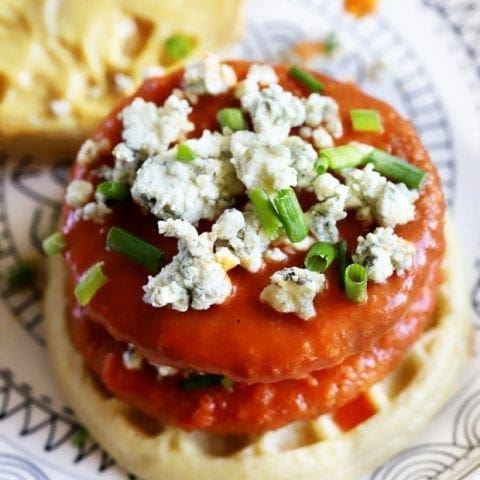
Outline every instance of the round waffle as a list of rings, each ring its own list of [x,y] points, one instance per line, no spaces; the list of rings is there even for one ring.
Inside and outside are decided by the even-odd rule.
[[[51,363],[65,397],[91,435],[125,468],[146,480],[211,480],[228,478],[232,480],[265,479],[320,479],[337,480],[357,479],[365,472],[378,465],[405,446],[416,432],[422,429],[453,391],[460,370],[471,350],[472,316],[457,244],[451,228],[447,227],[448,246],[443,265],[444,283],[440,286],[435,316],[430,327],[406,354],[400,366],[385,379],[372,387],[365,394],[377,413],[347,432],[342,430],[331,415],[323,415],[311,421],[294,422],[282,428],[259,435],[233,435],[223,436],[200,432],[188,433],[170,426],[158,426],[141,415],[125,403],[108,395],[84,364],[82,358],[72,346],[66,326],[65,315],[66,302],[64,292],[66,275],[62,259],[54,257],[50,261],[49,283],[46,294],[45,307],[46,330]]]

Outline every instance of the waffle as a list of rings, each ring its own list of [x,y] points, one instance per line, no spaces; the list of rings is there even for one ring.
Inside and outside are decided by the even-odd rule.
[[[182,33],[192,37],[198,54],[223,48],[239,36],[242,24],[242,0],[178,0],[174,2],[147,0],[58,0],[2,0],[0,7],[0,148],[6,148],[11,152],[35,154],[39,157],[75,153],[80,143],[113,108],[127,95],[133,93],[142,77],[158,65],[167,68],[177,66],[178,62],[172,64],[163,51],[165,39],[175,33]]]
[[[52,367],[66,399],[94,438],[125,468],[146,480],[217,480],[282,479],[343,480],[356,479],[406,446],[413,436],[418,433],[453,392],[461,368],[471,353],[472,317],[464,275],[459,259],[459,248],[450,227],[447,227],[448,246],[443,266],[444,281],[439,290],[438,302],[433,323],[408,352],[398,368],[364,394],[375,411],[373,415],[350,430],[343,430],[332,415],[323,415],[311,421],[295,422],[277,430],[258,435],[234,435],[222,436],[199,432],[188,433],[170,426],[155,426],[125,403],[108,395],[84,365],[81,357],[72,347],[65,324],[65,297],[61,293],[64,289],[66,275],[61,257],[50,259],[50,281],[47,289],[45,307],[46,330]]]

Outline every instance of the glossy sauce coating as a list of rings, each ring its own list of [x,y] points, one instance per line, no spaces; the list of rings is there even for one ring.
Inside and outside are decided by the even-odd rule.
[[[133,204],[116,206],[112,215],[102,225],[79,220],[71,209],[64,207],[63,229],[67,239],[66,262],[75,282],[94,262],[103,261],[109,281],[96,295],[87,307],[89,317],[103,324],[116,339],[135,344],[143,355],[156,363],[172,365],[210,373],[220,373],[244,383],[275,382],[284,379],[301,378],[310,372],[334,366],[350,356],[368,349],[390,328],[401,319],[416,293],[423,287],[430,267],[442,254],[444,249],[443,226],[444,202],[436,169],[431,163],[412,126],[385,103],[367,96],[351,84],[341,83],[317,74],[325,86],[325,94],[334,97],[339,104],[345,131],[341,144],[354,140],[373,145],[393,153],[426,170],[429,174],[416,205],[416,219],[407,225],[396,228],[397,234],[416,244],[415,266],[402,277],[394,275],[384,284],[369,283],[367,303],[360,305],[351,303],[338,285],[335,268],[329,270],[327,289],[315,299],[316,317],[307,323],[292,314],[280,314],[257,298],[273,272],[291,264],[302,265],[303,255],[292,256],[286,263],[268,264],[259,274],[252,274],[238,267],[229,273],[235,291],[224,304],[214,306],[206,311],[189,310],[184,313],[167,308],[158,309],[144,303],[142,287],[146,282],[147,272],[114,252],[106,251],[105,244],[106,233],[111,226],[120,225],[168,251],[167,260],[175,253],[175,242],[162,238],[157,232],[155,218],[145,215]],[[206,128],[218,129],[215,115],[219,108],[239,105],[231,93],[214,97],[201,97],[190,117],[197,127],[194,136]],[[384,134],[355,133],[351,129],[348,111],[352,108],[374,108],[380,112],[384,127]],[[172,89],[180,85],[182,71],[168,77],[148,80],[136,94],[161,105]],[[95,134],[94,139],[109,138],[114,146],[120,139],[121,123],[114,112]],[[365,229],[350,216],[339,224],[342,235],[348,239],[351,251],[357,234],[365,233]],[[278,66],[277,70],[283,87],[300,96],[308,96],[309,90],[287,76],[287,68]],[[86,178],[97,184],[98,180],[91,172],[98,164],[87,170],[76,165],[72,172],[72,178]],[[233,63],[240,79],[245,76],[249,63]]]
[[[121,357],[127,346],[115,340],[99,325],[89,319],[84,309],[75,305],[70,316],[70,325],[74,343],[88,364],[97,374],[110,392],[162,423],[172,424],[187,430],[204,430],[221,434],[261,432],[279,427],[293,421],[312,418],[329,411],[337,410],[338,423],[346,430],[368,416],[365,408],[358,410],[358,401],[354,408],[340,408],[357,397],[371,385],[381,379],[399,363],[405,351],[421,333],[431,317],[435,302],[436,270],[435,265],[428,283],[420,292],[403,319],[381,337],[371,350],[350,357],[335,367],[315,372],[300,380],[285,380],[275,383],[246,385],[237,383],[230,389],[220,386],[184,391],[179,386],[182,375],[158,378],[154,368],[146,364],[139,370],[129,370],[125,368]]]

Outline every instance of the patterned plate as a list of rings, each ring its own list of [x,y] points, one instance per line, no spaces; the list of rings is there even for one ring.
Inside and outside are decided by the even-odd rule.
[[[247,5],[247,30],[244,40],[231,53],[236,56],[272,60],[284,58],[291,45],[301,39],[320,39],[335,29],[342,45],[332,57],[320,63],[318,67],[340,78],[353,80],[370,92],[389,101],[414,122],[442,175],[446,195],[460,233],[471,280],[473,304],[477,314],[476,337],[480,337],[480,158],[480,0],[384,0],[379,14],[357,22],[342,12],[336,0],[250,0]],[[119,469],[111,458],[89,439],[82,446],[75,446],[72,440],[78,427],[72,411],[64,404],[50,376],[45,354],[40,306],[41,290],[33,289],[17,293],[8,292],[2,284],[0,293],[0,480],[116,480],[134,478]],[[369,480],[443,480],[480,479],[480,355],[465,370],[461,389],[412,446],[369,475]],[[66,179],[68,160],[60,160],[49,168],[37,166],[31,157],[13,158],[4,153],[0,159],[0,273],[20,260],[39,257],[41,239],[54,228]]]

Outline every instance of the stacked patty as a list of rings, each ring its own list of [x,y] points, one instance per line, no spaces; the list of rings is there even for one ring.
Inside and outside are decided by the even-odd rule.
[[[270,247],[283,251],[281,259],[264,258],[260,268],[253,272],[241,265],[227,270],[232,289],[226,299],[203,309],[188,308],[185,312],[172,304],[159,307],[146,302],[145,284],[149,272],[107,246],[107,237],[111,227],[121,227],[164,251],[167,265],[178,253],[177,239],[159,235],[157,221],[173,220],[152,215],[135,195],[122,201],[105,204],[106,215],[92,217],[68,200],[64,206],[62,227],[66,240],[65,257],[69,271],[70,325],[73,341],[89,366],[110,392],[161,422],[177,425],[188,430],[200,429],[220,433],[260,432],[340,408],[383,377],[399,363],[405,351],[425,328],[433,311],[439,278],[439,266],[444,249],[443,228],[444,204],[437,173],[410,124],[384,103],[367,96],[351,85],[314,75],[324,86],[323,94],[336,101],[343,128],[336,145],[359,142],[400,157],[428,173],[420,189],[413,219],[395,227],[395,234],[414,246],[412,265],[381,283],[369,283],[367,301],[358,304],[349,300],[338,280],[340,266],[335,262],[325,273],[324,288],[313,299],[315,315],[305,320],[293,312],[285,313],[260,299],[261,293],[279,268],[303,267],[305,253],[294,244],[272,239]],[[187,137],[199,139],[205,130],[219,131],[218,112],[225,108],[249,108],[245,99],[234,95],[234,85],[218,93],[189,92],[185,85],[185,71],[180,71],[165,77],[148,80],[134,96],[161,107],[176,89],[184,91],[192,110],[188,115]],[[121,114],[135,99],[131,98],[104,122],[92,139],[90,145],[103,145],[88,162],[80,155],[72,171],[71,182],[85,181],[96,187],[110,169],[118,164],[119,144],[125,143],[125,117]],[[375,221],[368,223],[351,211],[337,223],[339,237],[347,242],[349,253],[355,253],[359,236],[365,237],[377,227]],[[72,292],[87,270],[99,261],[108,280],[84,306]],[[353,108],[374,109],[382,118],[382,132],[356,132],[350,125],[349,114]],[[311,88],[291,76],[287,67],[278,66],[275,70],[281,88],[299,98],[308,98]],[[240,82],[247,77],[252,64],[235,62],[227,64]],[[308,187],[296,189],[304,212],[316,202]],[[248,186],[238,190],[228,208],[244,208]],[[215,211],[212,216],[197,223],[198,232],[210,232],[219,214]],[[253,118],[247,118],[246,130],[260,129]],[[302,134],[302,125],[291,128],[290,135]],[[149,159],[143,158],[135,168],[145,168]],[[133,181],[132,193],[135,189],[135,178],[122,180],[127,184]]]

